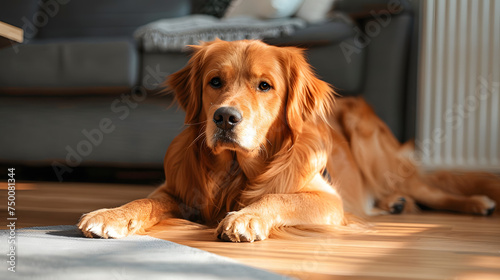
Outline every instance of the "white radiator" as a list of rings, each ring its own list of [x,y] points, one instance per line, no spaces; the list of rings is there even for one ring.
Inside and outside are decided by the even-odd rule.
[[[418,113],[416,148],[423,166],[428,169],[443,168],[466,170],[484,170],[500,172],[500,26],[500,0],[422,0],[421,32],[419,66]]]

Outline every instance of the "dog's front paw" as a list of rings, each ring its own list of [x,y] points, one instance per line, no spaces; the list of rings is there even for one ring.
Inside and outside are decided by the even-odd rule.
[[[217,237],[222,240],[236,242],[252,242],[266,239],[269,235],[270,229],[270,223],[266,222],[263,218],[255,214],[238,212],[230,212],[220,223],[216,231]]]
[[[136,219],[134,215],[120,208],[113,209],[102,209],[91,212],[82,216],[78,224],[78,227],[83,233],[87,237],[117,238],[122,238],[135,233],[141,228],[142,222]]]

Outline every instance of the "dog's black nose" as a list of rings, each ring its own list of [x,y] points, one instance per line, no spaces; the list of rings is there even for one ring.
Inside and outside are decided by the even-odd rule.
[[[221,107],[215,111],[213,118],[214,123],[220,128],[226,130],[228,130],[232,128],[241,122],[242,118],[241,114],[236,108],[232,107]]]

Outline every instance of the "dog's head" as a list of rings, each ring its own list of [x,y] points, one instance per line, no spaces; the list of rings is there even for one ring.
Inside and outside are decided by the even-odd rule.
[[[333,102],[333,92],[328,84],[320,80],[315,76],[300,49],[292,47],[274,47],[255,40],[229,42],[218,40],[191,47],[194,52],[187,66],[169,77],[168,84],[175,94],[177,100],[186,112],[185,124],[203,125],[207,144],[216,154],[224,150],[232,150],[248,154],[253,154],[269,141],[276,128],[287,132],[280,132],[283,137],[290,137],[293,143],[299,136],[305,121],[325,117]]]

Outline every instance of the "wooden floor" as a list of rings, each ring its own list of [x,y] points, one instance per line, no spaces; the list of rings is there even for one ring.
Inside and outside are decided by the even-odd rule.
[[[480,217],[428,212],[420,215],[382,216],[374,218],[372,230],[362,233],[290,241],[273,239],[254,243],[229,243],[216,241],[211,229],[197,230],[182,228],[173,229],[160,225],[153,228],[148,235],[198,248],[235,259],[245,264],[304,279],[500,279],[500,215],[496,214],[492,217]],[[75,224],[82,213],[104,207],[113,207],[136,198],[142,198],[155,188],[150,186],[66,183],[18,183],[16,196],[18,227],[70,224]],[[6,184],[0,184],[0,198],[6,206]],[[0,219],[6,221],[6,211],[1,211]]]

